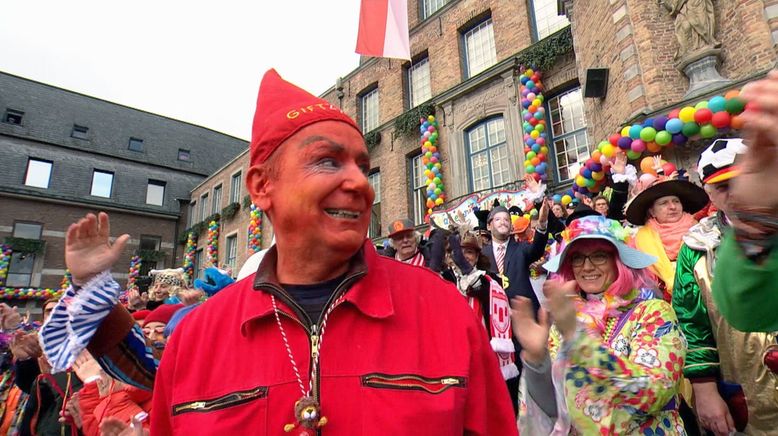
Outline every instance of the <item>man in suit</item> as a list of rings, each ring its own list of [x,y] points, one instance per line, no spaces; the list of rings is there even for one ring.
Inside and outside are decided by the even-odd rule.
[[[509,212],[504,206],[497,206],[491,210],[487,219],[487,226],[492,236],[492,243],[484,247],[483,252],[491,261],[491,271],[501,276],[503,281],[503,286],[509,298],[517,296],[523,296],[532,300],[536,312],[540,306],[538,299],[532,289],[529,277],[529,266],[543,256],[548,237],[547,231],[548,221],[548,203],[544,201],[538,214],[538,222],[532,242],[517,242],[511,237],[512,225]]]

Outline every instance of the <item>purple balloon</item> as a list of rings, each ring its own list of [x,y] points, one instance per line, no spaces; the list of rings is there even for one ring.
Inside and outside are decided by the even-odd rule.
[[[668,120],[669,119],[665,116],[659,116],[658,118],[654,119],[653,126],[655,130],[660,131],[665,130],[665,126]]]
[[[528,111],[526,114],[525,112],[524,119],[525,121],[529,121],[534,117]]]
[[[617,145],[620,149],[625,150],[631,149],[631,145],[632,141],[631,137],[626,136],[628,137],[622,137],[618,139]]]
[[[523,89],[521,93],[523,97],[527,97],[530,92],[532,92],[528,89],[527,88]]]
[[[677,133],[672,136],[672,142],[676,145],[682,145],[686,143],[688,139],[688,138],[681,133]]]
[[[598,172],[602,171],[602,164],[597,162],[598,163],[593,163],[591,166],[591,170],[594,172]]]

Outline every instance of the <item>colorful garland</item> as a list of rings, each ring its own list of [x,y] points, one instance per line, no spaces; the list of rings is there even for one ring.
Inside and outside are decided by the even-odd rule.
[[[63,290],[46,288],[9,288],[5,287],[0,289],[0,299],[5,300],[15,299],[24,300],[45,300],[47,299],[61,296]]]
[[[218,265],[218,249],[219,227],[220,229],[219,223],[215,220],[211,220],[208,225],[208,241],[206,249],[207,250],[208,260],[211,265],[216,266]]]
[[[426,193],[427,196],[425,222],[429,222],[429,217],[434,207],[444,204],[446,198],[445,189],[442,180],[442,166],[440,153],[437,146],[439,133],[437,132],[438,124],[434,115],[429,115],[426,119],[420,118],[420,138],[422,154],[422,163],[426,168],[423,174],[427,177],[426,184],[427,188]]]
[[[526,173],[531,175],[538,181],[547,181],[547,159],[548,153],[546,125],[543,90],[543,86],[541,82],[541,73],[528,68],[519,76],[521,99],[521,113],[523,120],[525,161],[524,165]]]
[[[582,166],[573,186],[573,191],[584,193],[596,193],[602,189],[608,168],[618,150],[623,150],[629,159],[634,161],[639,159],[646,153],[660,153],[665,147],[685,145],[689,140],[710,139],[733,130],[740,130],[743,124],[739,115],[750,106],[739,96],[740,90],[731,90],[723,95],[715,96],[710,99],[698,102],[694,107],[690,106],[675,109],[664,116],[646,119],[643,123],[623,127],[619,133],[614,133],[605,141],[601,141],[589,160]]]
[[[128,290],[134,288],[136,280],[139,275],[140,270],[142,263],[142,259],[137,254],[131,258],[129,269],[127,282],[127,286],[126,286]]]
[[[4,245],[0,245],[0,286],[4,285],[8,274],[8,270],[10,262],[12,251],[11,247],[8,245],[2,244]]]
[[[261,250],[261,210],[252,203],[250,206],[250,220],[248,228],[248,233],[247,242],[249,255],[255,253]]]
[[[197,235],[193,232],[189,232],[186,243],[184,253],[183,266],[187,280],[191,281],[194,277],[194,261],[197,242]]]
[[[60,283],[59,289],[63,291],[70,287],[72,282],[72,276],[69,270],[70,269],[66,269],[62,279]]]

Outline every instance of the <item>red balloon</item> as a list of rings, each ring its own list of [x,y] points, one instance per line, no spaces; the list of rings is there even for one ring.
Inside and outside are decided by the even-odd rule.
[[[730,114],[726,111],[722,111],[717,113],[713,114],[711,121],[711,124],[718,129],[719,128],[724,128],[730,126],[731,120]]]
[[[676,171],[677,170],[676,166],[672,163],[671,162],[667,162],[661,166],[665,175],[669,175]]]
[[[694,115],[694,119],[698,124],[702,125],[706,124],[710,122],[713,115],[712,111],[707,108],[700,108],[702,109],[697,109]]]
[[[668,118],[672,119],[673,118],[679,118],[679,116],[681,108],[680,108],[672,110],[668,115]]]
[[[617,144],[618,141],[621,137],[621,135],[617,133],[614,133],[616,134],[612,134],[609,138],[609,141],[614,147],[618,145]]]

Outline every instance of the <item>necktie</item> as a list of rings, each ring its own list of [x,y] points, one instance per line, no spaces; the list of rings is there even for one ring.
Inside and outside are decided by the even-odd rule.
[[[497,266],[499,273],[502,274],[503,272],[504,265],[505,251],[505,245],[498,245],[497,248],[496,258]]]

